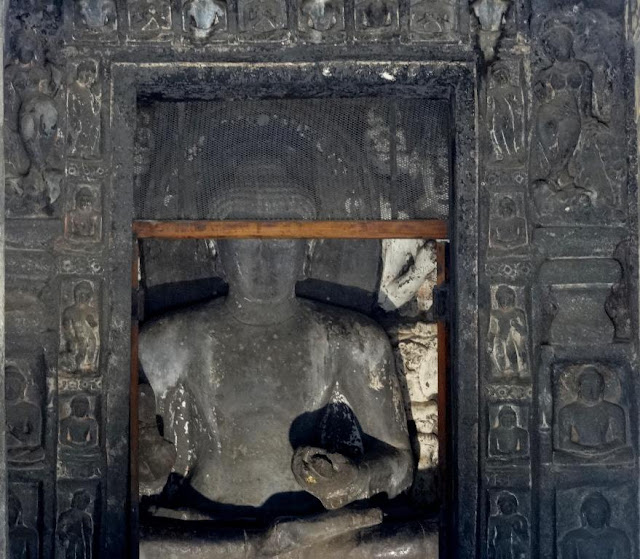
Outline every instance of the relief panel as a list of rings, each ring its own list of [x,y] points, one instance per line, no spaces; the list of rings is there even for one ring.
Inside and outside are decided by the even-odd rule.
[[[487,558],[492,559],[530,559],[530,509],[529,496],[522,491],[494,489],[489,491],[489,515],[487,523]]]
[[[554,461],[566,463],[604,462],[611,463],[632,460],[633,451],[630,445],[631,438],[628,413],[629,389],[621,371],[599,363],[554,365],[554,408],[553,435]]]
[[[344,0],[302,0],[299,5],[298,12],[298,30],[300,35],[311,42],[336,41],[344,40],[345,34]]]
[[[288,23],[287,8],[285,0],[238,0],[238,20],[240,30],[244,37],[255,40],[276,40],[281,39],[285,35]]]
[[[410,0],[410,17],[409,22],[411,38],[414,40],[431,40],[449,36],[458,31],[458,12],[459,8],[457,0]]]
[[[78,39],[109,40],[113,40],[117,38],[118,19],[117,14],[116,0],[72,0],[73,10],[71,16],[71,20],[73,31],[73,38]]]
[[[7,512],[9,547],[9,559],[40,559],[40,539],[39,534],[41,529],[40,494],[39,484],[33,483],[9,482],[7,505]]]
[[[97,529],[99,525],[99,487],[97,483],[69,481],[60,481],[58,485],[56,539],[56,559],[93,559],[98,537]]]
[[[83,458],[92,458],[99,450],[99,418],[97,417],[99,409],[99,398],[95,395],[80,392],[61,395],[59,399],[59,442],[62,454]]]
[[[356,32],[358,37],[381,38],[387,38],[397,33],[399,24],[399,6],[397,0],[356,0],[355,4]]]
[[[637,268],[632,259],[637,259],[637,242],[633,240],[625,240],[616,247],[613,257],[621,266],[622,274],[618,282],[613,285],[605,303],[605,309],[614,326],[614,342],[627,342],[632,340],[632,314],[631,310],[633,285],[632,274]]]
[[[496,285],[491,287],[491,308],[487,341],[487,350],[489,358],[491,380],[496,381],[504,381],[508,383],[517,383],[530,378],[531,374],[530,369],[528,330],[527,318],[525,311],[525,299],[524,288],[505,285]]]
[[[228,29],[228,20],[227,3],[221,0],[186,0],[182,6],[182,25],[183,31],[188,39],[197,44],[206,42],[220,37],[224,37],[225,33]]]
[[[62,284],[61,303],[62,310],[60,330],[61,334],[60,353],[58,367],[60,372],[72,375],[89,376],[95,376],[99,373],[100,337],[100,301],[97,282],[85,279],[74,281],[67,281]]]
[[[127,14],[129,29],[129,34],[131,38],[141,40],[156,40],[165,38],[172,28],[172,10],[170,0],[128,0],[127,5]]]
[[[102,86],[100,78],[100,63],[96,60],[87,58],[71,66],[68,73],[70,80],[67,90],[68,130],[67,153],[69,157],[83,159],[95,159],[101,157],[102,147]]]
[[[44,419],[43,415],[44,399],[44,379],[36,377],[26,361],[10,361],[5,365],[5,397],[7,462],[11,468],[28,468],[40,466],[45,459],[44,442]]]
[[[607,557],[619,559],[631,559],[637,556],[630,535],[638,532],[634,528],[636,515],[632,501],[633,490],[626,486],[616,486],[614,487],[580,487],[556,491],[556,525],[557,543],[556,556],[563,558],[596,557]]]
[[[518,459],[529,457],[529,410],[528,406],[509,403],[501,403],[489,406],[489,441],[488,454],[491,459],[511,462]]]
[[[66,238],[72,245],[85,245],[100,242],[102,237],[102,192],[99,184],[86,183],[68,184],[69,193],[66,204],[64,232]]]
[[[491,194],[490,203],[489,230],[489,251],[496,254],[515,254],[522,253],[529,241],[528,228],[525,205],[524,194],[517,192],[500,192]]]

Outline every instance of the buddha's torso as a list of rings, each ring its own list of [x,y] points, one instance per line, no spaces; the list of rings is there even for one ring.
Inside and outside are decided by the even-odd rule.
[[[165,422],[165,436],[177,445],[178,459],[175,470],[189,478],[190,486],[212,502],[260,508],[274,495],[295,492],[306,502],[309,496],[301,490],[291,471],[293,449],[304,444],[317,445],[322,415],[318,411],[328,404],[339,384],[339,374],[352,361],[353,353],[342,351],[349,346],[348,340],[332,334],[332,330],[340,326],[341,316],[325,312],[318,305],[301,303],[295,315],[280,323],[263,325],[243,324],[227,312],[221,302],[214,302],[199,309],[176,314],[153,325],[153,340],[143,332],[141,343],[141,358],[144,369],[160,403],[159,410]]]

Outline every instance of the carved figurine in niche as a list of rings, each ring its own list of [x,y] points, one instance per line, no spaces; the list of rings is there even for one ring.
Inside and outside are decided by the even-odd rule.
[[[28,389],[27,380],[21,371],[14,365],[9,364],[5,369],[6,434],[7,460],[12,465],[23,466],[36,463],[44,459],[44,451],[42,447],[43,421],[41,409],[37,404],[30,400],[27,393]]]
[[[455,29],[457,20],[456,11],[458,8],[455,2],[444,0],[412,0],[410,8],[410,25],[412,33],[427,35],[436,35],[449,32]]]
[[[529,524],[525,516],[518,512],[519,505],[517,497],[512,493],[505,491],[499,494],[496,502],[498,509],[498,513],[493,515],[489,518],[488,537],[488,559],[527,559],[529,555]]]
[[[517,300],[516,293],[513,288],[505,285],[500,285],[495,291],[494,296],[495,302],[491,311],[488,339],[488,350],[491,362],[492,378],[497,379],[517,379],[529,377],[529,367],[527,329],[526,315],[523,309],[517,307]]]
[[[490,73],[487,102],[488,119],[493,150],[494,159],[506,166],[522,164],[525,154],[525,132],[524,121],[525,117],[524,94],[522,88],[518,82],[514,83],[511,74],[511,69],[506,63],[497,61],[490,68]]]
[[[357,10],[359,26],[366,29],[378,29],[390,27],[395,23],[395,15],[396,5],[388,0],[367,0],[360,3],[360,5]]]
[[[171,29],[171,3],[167,0],[130,0],[127,4],[130,30],[145,35],[155,35],[162,31]]]
[[[611,514],[611,508],[609,502],[601,493],[593,492],[585,497],[580,508],[580,517],[582,526],[567,533],[560,543],[560,559],[631,559],[631,544],[628,536],[624,531],[610,526]]]
[[[75,0],[76,10],[75,24],[86,27],[89,30],[101,32],[115,29],[117,25],[117,17],[116,4],[115,0]]]
[[[244,31],[248,31],[260,35],[270,34],[286,27],[286,5],[280,0],[245,0],[241,8],[242,22],[241,26]]]
[[[620,264],[622,271],[622,275],[619,281],[612,286],[611,291],[605,303],[605,309],[607,313],[614,325],[615,331],[615,341],[620,342],[629,341],[632,336],[631,297],[632,287],[630,270],[634,268],[632,261],[636,254],[636,250],[632,250],[633,243],[627,240],[620,243],[616,248],[613,256]]]
[[[101,212],[96,207],[97,205],[96,194],[90,185],[82,185],[77,190],[75,194],[75,207],[66,214],[66,234],[71,240],[85,242],[95,242],[100,241],[102,220]]]
[[[59,115],[54,99],[60,87],[60,73],[45,60],[44,47],[40,38],[26,30],[16,35],[14,46],[17,58],[5,68],[5,142],[7,201],[7,211],[17,215],[37,214],[46,210],[59,197],[61,173],[50,167],[60,162],[51,161],[56,148]]]
[[[593,74],[588,64],[576,58],[573,49],[574,40],[571,30],[563,25],[557,24],[545,32],[541,41],[551,65],[538,73],[534,89],[538,105],[535,117],[533,151],[531,156],[534,201],[540,215],[564,215],[569,211],[578,216],[587,216],[595,205],[615,206],[619,204],[620,184],[624,171],[624,163],[617,151],[618,142],[605,125],[593,115]]]
[[[59,543],[63,551],[63,557],[66,559],[92,559],[93,537],[94,528],[92,515],[87,512],[87,510],[91,504],[91,496],[85,489],[81,489],[73,493],[70,508],[62,512],[58,518],[56,534]]]
[[[68,372],[83,375],[96,373],[98,364],[100,347],[99,332],[99,317],[93,284],[86,279],[77,283],[73,288],[73,303],[64,309],[62,317],[62,344],[61,367]]]
[[[226,3],[219,0],[188,0],[183,6],[183,27],[193,41],[204,41],[213,34],[219,31],[223,31],[227,29],[227,8]]]
[[[69,128],[69,156],[87,159],[99,157],[101,148],[101,119],[102,95],[98,75],[98,64],[93,60],[86,60],[79,63],[76,70],[76,79],[69,85],[68,92]]]
[[[79,449],[84,449],[96,447],[98,443],[98,424],[91,412],[91,404],[87,396],[81,394],[73,397],[69,403],[70,411],[69,415],[60,420],[60,443],[66,446]]]
[[[502,250],[509,250],[526,245],[528,241],[527,221],[520,213],[523,209],[524,204],[520,204],[520,209],[512,195],[505,194],[492,197],[490,225],[489,239],[491,248]]]
[[[300,19],[303,27],[320,33],[329,31],[335,27],[342,18],[341,0],[303,0],[300,6]]]
[[[19,498],[10,492],[7,501],[8,537],[9,535],[9,559],[38,559],[39,553],[38,532],[24,523],[23,514],[23,505]]]
[[[326,558],[358,548],[358,556],[394,557],[401,547],[405,557],[424,557],[431,543],[418,523],[407,523],[400,530],[382,531],[377,510],[335,510],[382,493],[394,498],[411,486],[414,467],[405,414],[390,342],[380,326],[356,312],[296,298],[295,289],[311,245],[303,240],[226,240],[217,242],[217,251],[230,286],[228,295],[201,306],[164,316],[142,327],[139,346],[140,364],[155,393],[166,436],[178,451],[172,474],[183,480],[171,505],[198,511],[181,511],[182,518],[216,515],[226,520],[242,518],[269,524],[281,515],[293,518],[274,531],[246,533],[242,536],[211,530],[211,540],[200,543],[211,557],[245,557],[247,552],[272,555],[303,550]],[[293,181],[281,165],[249,160],[241,166],[217,205],[217,219],[313,218],[316,214],[315,197]],[[162,542],[155,538],[141,542],[141,551],[151,558],[163,550]],[[255,188],[254,176],[261,176],[260,189]]]
[[[527,430],[518,425],[518,418],[515,409],[508,405],[501,407],[497,415],[497,425],[492,426],[489,435],[489,447],[490,455],[497,457],[527,456],[529,448],[529,434]]]
[[[610,452],[625,446],[627,441],[626,428],[626,419],[624,410],[620,405],[604,400],[605,388],[605,379],[596,366],[587,364],[580,372],[577,379],[577,399],[561,408],[559,412],[558,441],[560,449],[581,454],[600,454]]]

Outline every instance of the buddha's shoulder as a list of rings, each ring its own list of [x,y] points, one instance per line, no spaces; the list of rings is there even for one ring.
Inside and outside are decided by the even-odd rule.
[[[140,335],[141,341],[155,339],[161,340],[169,337],[174,340],[183,337],[190,337],[197,336],[199,332],[206,333],[209,324],[222,314],[221,309],[224,298],[217,298],[212,300],[181,309],[171,311],[154,318],[150,320],[142,326]]]
[[[311,319],[325,329],[328,333],[336,335],[340,337],[355,340],[368,340],[384,342],[388,342],[388,336],[382,327],[373,319],[357,311],[309,300],[303,300],[303,305],[305,312],[309,314]]]

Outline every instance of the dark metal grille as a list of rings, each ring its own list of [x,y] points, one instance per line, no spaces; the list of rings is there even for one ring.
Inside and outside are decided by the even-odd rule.
[[[450,105],[444,100],[379,98],[162,102],[140,105],[136,138],[135,210],[137,219],[250,219],[264,217],[252,213],[256,206],[267,208],[266,217],[281,219],[364,220],[373,219],[439,219],[447,216],[451,173]],[[286,208],[298,208],[293,214]]]

